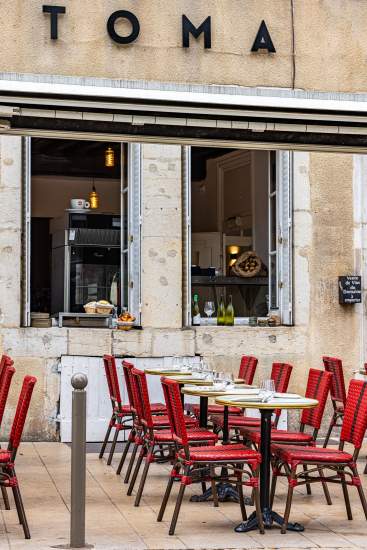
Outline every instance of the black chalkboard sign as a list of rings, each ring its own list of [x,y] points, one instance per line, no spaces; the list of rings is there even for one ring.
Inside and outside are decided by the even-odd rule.
[[[339,276],[339,304],[356,304],[362,302],[362,285],[360,276]]]

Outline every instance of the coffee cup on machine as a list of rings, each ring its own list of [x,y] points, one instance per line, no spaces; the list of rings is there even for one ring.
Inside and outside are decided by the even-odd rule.
[[[71,199],[70,204],[72,209],[89,209],[90,207],[90,203],[84,199]]]

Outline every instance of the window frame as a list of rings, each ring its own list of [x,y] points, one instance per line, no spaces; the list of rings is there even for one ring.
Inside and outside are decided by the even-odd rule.
[[[128,195],[127,245],[128,265],[128,309],[136,318],[136,323],[141,325],[141,228],[142,224],[141,213],[141,170],[142,158],[141,145],[134,143],[121,143],[121,160],[124,160],[124,152],[127,152],[127,184],[125,188]],[[22,137],[22,244],[21,248],[22,254],[22,282],[21,286],[22,304],[22,327],[31,327],[31,306],[30,302],[31,290],[31,275],[30,271],[31,261],[31,215],[32,211],[31,198],[31,154],[32,150],[31,137]],[[125,182],[124,173],[122,169],[120,190],[121,202],[120,213],[121,225],[121,303],[124,303],[123,248],[123,218],[125,214],[123,206],[123,197]]]
[[[293,325],[293,183],[294,179],[293,168],[293,151],[275,151],[276,161],[276,183],[274,192],[270,193],[271,177],[271,162],[270,157],[271,151],[269,150],[268,198],[269,202],[268,212],[269,224],[269,314],[275,314],[280,317],[281,325]],[[182,217],[183,223],[183,326],[192,328],[191,309],[191,213],[191,146],[182,146],[182,181],[183,213]],[[276,256],[276,307],[271,308],[271,268],[270,259],[271,253]],[[276,203],[276,250],[271,251],[271,219],[270,200],[273,196]],[[248,325],[249,317],[235,317],[235,326]],[[213,326],[204,324],[207,327]]]

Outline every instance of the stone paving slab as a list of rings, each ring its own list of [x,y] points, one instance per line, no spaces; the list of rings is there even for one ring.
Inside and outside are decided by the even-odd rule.
[[[330,486],[333,503],[332,507],[326,505],[321,488],[314,484],[312,495],[307,496],[303,488],[296,489],[290,518],[305,524],[305,533],[288,533],[282,536],[279,530],[267,531],[265,535],[254,532],[246,534],[236,534],[233,529],[240,520],[239,505],[225,502],[215,509],[212,503],[189,503],[189,497],[198,491],[198,485],[188,487],[174,537],[168,536],[168,527],[173,510],[177,487],[174,487],[163,522],[158,523],[156,519],[169,470],[169,466],[152,464],[140,508],[133,505],[134,496],[126,496],[126,484],[114,473],[120,456],[116,455],[113,467],[108,467],[105,461],[99,461],[97,453],[89,453],[87,457],[87,542],[94,545],[96,550],[209,550],[260,549],[264,550],[285,549],[289,550],[321,548],[325,550],[348,550],[367,547],[367,525],[355,489],[349,488],[354,519],[348,522],[340,487]],[[0,550],[26,549],[31,550],[45,550],[68,542],[70,515],[70,447],[56,443],[23,443],[16,464],[32,536],[31,541],[25,541],[12,503],[12,511],[0,510]],[[283,514],[286,492],[285,483],[279,483],[274,507]],[[367,488],[367,476],[362,476],[365,488]],[[359,471],[363,472],[363,459],[359,466]]]

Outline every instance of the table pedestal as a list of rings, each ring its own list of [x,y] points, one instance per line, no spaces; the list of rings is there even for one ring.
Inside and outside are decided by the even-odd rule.
[[[271,439],[271,426],[272,415],[274,411],[270,409],[260,409],[261,417],[261,439],[260,452],[262,457],[262,461],[260,467],[260,504],[265,528],[271,528],[274,523],[282,526],[284,522],[284,518],[272,510],[270,504],[270,485]],[[240,533],[258,529],[258,522],[256,517],[256,513],[252,513],[249,517],[247,521],[240,523],[234,530]],[[300,532],[305,530],[301,524],[288,522],[287,530]]]

